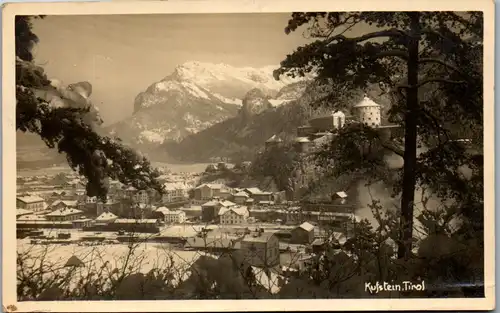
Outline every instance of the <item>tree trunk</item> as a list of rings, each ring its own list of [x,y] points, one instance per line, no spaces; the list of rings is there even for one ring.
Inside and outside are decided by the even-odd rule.
[[[408,49],[409,57],[407,62],[408,76],[408,84],[405,117],[405,140],[402,195],[401,204],[400,233],[400,242],[398,246],[398,258],[408,259],[411,254],[412,246],[414,198],[416,183],[417,137],[417,124],[418,96],[418,89],[416,86],[418,83],[418,68],[420,29],[418,12],[408,13],[411,20],[409,37],[408,42]]]

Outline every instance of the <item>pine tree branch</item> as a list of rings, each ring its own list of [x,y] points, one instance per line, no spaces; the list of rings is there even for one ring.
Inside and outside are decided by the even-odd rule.
[[[419,88],[429,83],[434,83],[434,82],[450,84],[464,84],[467,82],[463,81],[458,81],[441,78],[430,78],[422,81],[416,85],[411,86],[409,85],[401,85],[397,86],[398,91],[399,90],[402,89]]]
[[[404,60],[405,62],[408,58],[408,54],[405,50],[401,50],[395,49],[393,50],[389,50],[380,52],[375,55],[375,58],[392,57],[398,57]]]
[[[414,87],[419,88],[429,83],[434,83],[434,82],[450,84],[465,84],[465,81],[458,81],[440,78],[430,78],[422,81]]]
[[[424,28],[422,29],[421,30],[421,34],[432,35],[434,35],[444,40],[449,41],[451,39],[445,36],[439,32],[433,29],[429,28]]]
[[[332,37],[325,41],[326,46],[327,45],[335,41],[335,44],[341,43],[343,42],[358,43],[372,39],[378,38],[389,37],[396,37],[407,36],[406,32],[396,29],[392,29],[386,30],[376,32],[368,33],[358,37],[348,38],[342,34],[339,34]]]
[[[390,142],[385,142],[381,140],[380,139],[381,145],[382,147],[394,153],[399,156],[404,157],[404,150],[400,149]]]
[[[433,58],[423,58],[419,59],[419,61],[420,64],[431,63],[436,63],[445,66],[445,67],[457,72],[461,74],[463,74],[463,72],[461,70],[454,66],[442,60]]]

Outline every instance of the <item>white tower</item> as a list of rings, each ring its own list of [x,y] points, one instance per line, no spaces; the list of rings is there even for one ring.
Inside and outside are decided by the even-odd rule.
[[[342,128],[345,124],[345,115],[343,112],[339,111],[333,112],[332,111],[334,129],[335,128],[338,128],[336,129]]]
[[[381,106],[370,99],[365,95],[362,101],[353,107],[355,110],[358,117],[359,122],[371,127],[377,127],[381,125]]]

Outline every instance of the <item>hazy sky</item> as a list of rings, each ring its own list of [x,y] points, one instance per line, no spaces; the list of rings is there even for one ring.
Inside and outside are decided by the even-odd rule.
[[[127,15],[51,16],[34,22],[34,32],[39,36],[40,42],[35,50],[35,61],[44,67],[49,77],[59,79],[66,84],[87,80],[93,84],[92,100],[99,107],[106,124],[119,120],[131,114],[136,95],[153,83],[170,74],[177,65],[193,60],[205,62],[219,63],[223,62],[235,66],[253,66],[278,65],[281,60],[298,46],[307,42],[301,32],[286,36],[284,30],[290,14],[181,14],[177,15]]]

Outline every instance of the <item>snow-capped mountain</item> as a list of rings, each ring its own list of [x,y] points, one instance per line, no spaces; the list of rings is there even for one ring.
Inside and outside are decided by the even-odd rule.
[[[260,68],[239,68],[224,64],[216,64],[197,62],[192,61],[177,66],[172,73],[160,81],[154,83],[136,97],[134,104],[134,114],[127,119],[109,127],[112,133],[133,144],[160,144],[170,141],[180,141],[188,135],[196,133],[236,115],[240,110],[260,111],[280,105],[291,99],[287,98],[273,99],[278,94],[283,94],[282,90],[291,84],[296,85],[302,79],[291,79],[284,77],[278,81],[274,79],[273,72],[276,66],[268,66]],[[258,106],[254,101],[261,101],[264,106]]]
[[[268,95],[273,96],[279,92],[282,88],[292,83],[303,80],[299,78],[291,78],[282,76],[279,81],[274,79],[273,72],[278,66],[267,66],[259,68],[245,67],[236,67],[225,64],[216,64],[192,61],[176,67],[174,71],[166,80],[175,79],[179,79],[183,81],[191,81],[202,87],[229,99],[242,99],[247,92],[256,88],[261,90]]]
[[[110,129],[112,133],[132,144],[160,144],[166,141],[178,141],[190,134],[198,132],[237,114],[238,106],[214,95],[209,91],[190,81],[178,79],[158,81],[136,97],[134,114],[129,118],[111,126]]]

